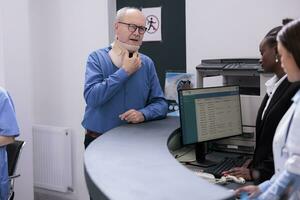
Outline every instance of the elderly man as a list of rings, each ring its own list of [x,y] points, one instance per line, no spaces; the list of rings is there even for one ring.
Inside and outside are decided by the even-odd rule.
[[[84,95],[86,106],[84,118],[82,124],[86,130],[85,141],[85,148],[96,138],[107,131],[124,123],[139,123],[145,121],[164,118],[167,112],[167,105],[160,85],[158,79],[153,61],[148,57],[138,52],[138,50],[141,45],[144,34],[147,29],[145,26],[146,21],[145,17],[139,9],[126,7],[118,11],[114,25],[115,39],[111,46],[97,50],[90,54],[87,61],[85,78]]]

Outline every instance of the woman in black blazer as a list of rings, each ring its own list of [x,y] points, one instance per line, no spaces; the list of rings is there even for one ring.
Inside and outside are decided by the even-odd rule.
[[[269,179],[274,173],[274,165],[272,149],[272,142],[278,124],[281,119],[292,103],[291,99],[297,91],[299,87],[299,83],[291,84],[287,79],[287,77],[281,66],[280,60],[277,49],[277,43],[276,39],[277,33],[281,30],[282,26],[279,26],[269,31],[260,44],[261,57],[260,62],[265,72],[273,73],[275,74],[271,79],[266,82],[267,93],[264,98],[258,111],[256,122],[256,146],[253,159],[245,163],[243,167],[237,167],[222,173],[232,175],[254,181],[257,184]],[[284,20],[282,24],[285,24],[291,20]]]

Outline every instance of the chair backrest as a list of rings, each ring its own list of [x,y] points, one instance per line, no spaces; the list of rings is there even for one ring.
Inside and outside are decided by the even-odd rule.
[[[15,142],[7,145],[6,150],[7,150],[8,162],[8,170],[9,176],[10,176],[14,175],[17,165],[18,160],[23,146],[24,146],[25,142],[20,140],[15,140]]]

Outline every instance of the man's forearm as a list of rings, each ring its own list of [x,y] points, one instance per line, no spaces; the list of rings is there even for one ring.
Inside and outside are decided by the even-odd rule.
[[[142,112],[145,118],[145,121],[157,119],[161,119],[165,117],[166,117],[167,111],[168,111],[168,107],[167,103],[163,98],[159,98],[157,101],[152,103],[148,105],[144,108],[139,110],[141,112]]]
[[[0,146],[3,146],[14,142],[14,137],[12,136],[0,136]]]

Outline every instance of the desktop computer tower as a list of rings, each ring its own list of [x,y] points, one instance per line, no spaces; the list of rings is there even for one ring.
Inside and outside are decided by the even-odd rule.
[[[197,87],[211,87],[215,86],[238,85],[240,86],[241,107],[242,115],[243,134],[241,136],[237,136],[225,139],[217,140],[213,141],[208,144],[210,150],[241,153],[246,154],[253,154],[255,147],[255,130],[256,116],[260,105],[265,93],[265,83],[273,74],[264,73],[259,63],[259,59],[247,59],[243,58],[241,59],[218,59],[202,60],[201,64],[196,67],[197,71]]]

